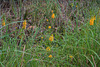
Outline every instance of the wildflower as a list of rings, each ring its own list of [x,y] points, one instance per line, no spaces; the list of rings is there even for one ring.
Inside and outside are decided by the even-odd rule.
[[[2,26],[5,26],[5,21],[3,19]]]
[[[90,19],[90,25],[93,25],[94,24],[94,20],[92,19]]]
[[[47,56],[50,58],[52,58],[52,55]]]
[[[50,47],[47,47],[46,50],[49,51],[50,51]]]
[[[91,18],[90,21],[90,25],[94,25],[94,20],[96,20],[95,16]]]
[[[68,56],[71,58],[73,58],[73,56]]]
[[[53,18],[55,18],[55,14],[53,12],[51,18],[55,19]]]
[[[53,10],[50,11],[53,13]]]
[[[43,39],[43,37],[40,38]]]
[[[48,26],[49,29],[51,29],[51,26]]]
[[[26,29],[26,24],[27,26],[26,20],[24,20],[23,25],[23,27],[21,28]]]
[[[53,33],[49,38],[50,41],[53,41],[54,40]]]
[[[77,8],[77,5],[76,6]]]
[[[48,22],[48,19],[45,20]]]

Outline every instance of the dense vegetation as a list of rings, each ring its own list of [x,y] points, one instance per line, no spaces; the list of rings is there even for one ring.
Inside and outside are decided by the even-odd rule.
[[[6,2],[0,2],[1,3],[0,24],[0,67],[48,67],[99,67],[100,65],[100,7],[99,0],[88,1],[86,0],[10,0]]]

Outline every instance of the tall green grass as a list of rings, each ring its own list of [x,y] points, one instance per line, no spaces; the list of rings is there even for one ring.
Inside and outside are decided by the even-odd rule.
[[[99,67],[100,65],[100,21],[100,9],[99,5],[96,4],[98,3],[94,3],[90,2],[86,4],[88,4],[88,6],[86,6],[85,2],[75,1],[68,1],[60,2],[57,0],[38,0],[30,1],[32,0],[22,2],[20,1],[19,0],[17,5],[16,5],[14,0],[13,1],[8,12],[12,10],[11,15],[7,15],[6,11],[4,14],[2,11],[2,16],[0,16],[0,26],[2,22],[2,19],[4,19],[6,23],[6,25],[1,27],[0,30],[0,66],[3,67],[49,67],[61,67],[59,66],[66,67],[81,67],[79,66],[86,67]],[[96,19],[93,26],[91,26],[90,27],[89,22],[92,16],[96,16]],[[26,29],[22,29],[22,22],[25,20],[27,20],[27,27]],[[49,37],[51,36],[52,33],[54,36],[54,41],[49,41]],[[53,10],[55,15],[55,17],[53,20],[51,17],[52,13],[51,10]],[[50,47],[50,51],[48,51],[47,52],[46,47]],[[52,58],[47,57],[52,54]],[[51,29],[48,29],[48,26],[51,26]],[[28,27],[32,26],[32,28],[31,29]],[[47,18],[50,21],[46,21]],[[43,39],[41,38],[42,36],[43,38]],[[72,58],[70,57],[71,55],[72,57]],[[73,3],[73,7],[72,5]]]

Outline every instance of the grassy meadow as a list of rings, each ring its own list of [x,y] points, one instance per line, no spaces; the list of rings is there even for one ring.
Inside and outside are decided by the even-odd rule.
[[[14,1],[16,0],[10,0],[7,4],[3,3],[2,4],[0,11],[0,67],[100,67],[100,6],[99,2],[88,0],[90,1],[82,0],[22,0]]]

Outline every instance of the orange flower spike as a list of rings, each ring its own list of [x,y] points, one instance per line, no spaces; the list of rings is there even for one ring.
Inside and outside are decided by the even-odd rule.
[[[46,50],[49,51],[50,51],[50,47],[47,47]]]
[[[90,25],[94,25],[94,20],[92,19],[90,19]]]
[[[26,20],[24,20],[23,25],[24,25],[28,24],[26,22]]]
[[[50,20],[46,19],[47,22]]]
[[[49,29],[51,29],[51,26],[48,26]]]
[[[91,18],[90,21],[90,25],[94,25],[94,20],[96,20],[96,17],[95,16]]]
[[[26,29],[26,24],[27,26],[26,20],[24,20],[23,25],[23,27],[21,28]]]
[[[50,11],[53,13],[53,10]]]
[[[26,29],[26,26],[21,27],[24,29]]]
[[[43,39],[43,37],[40,38]]]
[[[53,18],[55,18],[55,14],[53,12],[51,18],[55,19]]]
[[[49,38],[50,41],[53,41],[54,40],[53,33]]]
[[[52,55],[47,56],[50,58],[52,58]]]
[[[2,26],[5,26],[5,21],[3,19]]]
[[[73,58],[73,56],[68,56],[71,58]]]

